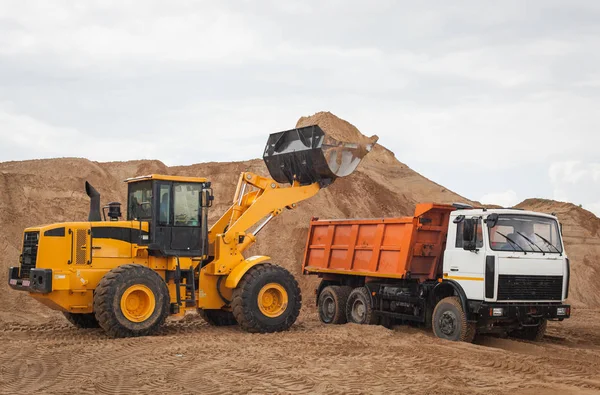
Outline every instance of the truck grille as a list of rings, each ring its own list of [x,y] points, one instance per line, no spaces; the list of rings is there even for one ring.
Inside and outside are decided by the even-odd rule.
[[[499,275],[498,294],[498,300],[556,300],[560,301],[562,297],[563,276],[539,276],[517,275]]]
[[[36,264],[38,249],[39,236],[39,232],[25,232],[24,237],[24,242],[22,252],[21,261],[20,278],[29,278],[30,273],[31,269],[35,268]]]

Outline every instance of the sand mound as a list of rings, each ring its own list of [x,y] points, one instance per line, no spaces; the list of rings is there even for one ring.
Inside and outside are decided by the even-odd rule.
[[[600,307],[600,285],[597,281],[600,277],[600,219],[590,212],[573,204],[543,199],[528,199],[521,203],[517,207],[540,212],[555,213],[558,217],[563,227],[563,235],[566,252],[571,262],[571,277],[569,302],[575,306]]]
[[[187,166],[168,167],[156,160],[100,163],[78,158],[55,159],[0,163],[0,250],[3,254],[0,269],[0,282],[6,284],[6,267],[17,264],[23,228],[28,226],[56,222],[86,220],[89,202],[83,188],[84,182],[89,180],[102,195],[102,203],[126,200],[126,187],[122,182],[125,178],[153,173],[208,177],[213,183],[216,199],[209,218],[213,223],[231,203],[239,173],[243,171],[251,171],[264,175],[268,174],[262,160],[224,163],[204,163]],[[373,150],[350,177],[339,179],[312,199],[300,203],[297,209],[285,212],[270,223],[261,233],[249,253],[270,255],[275,263],[283,265],[298,277],[308,306],[312,306],[313,290],[317,280],[299,275],[309,219],[314,216],[325,218],[374,217],[411,215],[417,202],[472,202],[420,175],[396,159],[393,153],[377,143]],[[578,222],[592,223],[593,219],[574,214],[570,209],[558,214],[564,217],[568,252],[572,258],[575,273],[572,288],[573,300],[592,306],[600,306],[600,293],[591,291],[599,288],[593,279],[597,278],[594,268],[599,251],[597,246],[594,253],[587,253],[583,246],[591,240],[600,244],[597,228],[581,230]],[[33,301],[24,293],[12,291],[4,286],[0,288],[0,319],[13,321],[32,320],[55,314]],[[367,142],[372,140],[362,134],[351,124],[327,112],[321,112],[309,117],[301,117],[296,127],[317,124],[332,137],[345,142]],[[532,207],[541,211],[549,211],[544,207]]]

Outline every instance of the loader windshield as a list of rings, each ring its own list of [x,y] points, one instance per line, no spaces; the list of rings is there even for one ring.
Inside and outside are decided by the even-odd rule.
[[[489,233],[490,245],[493,250],[508,251],[519,251],[545,253],[562,253],[562,247],[559,229],[557,221],[551,218],[529,215],[503,214],[498,216],[498,220],[495,226],[489,229]]]
[[[137,182],[129,184],[128,205],[128,209],[127,216],[128,220],[142,219],[147,220],[151,219],[152,215],[152,187],[150,181],[145,181],[143,182]]]

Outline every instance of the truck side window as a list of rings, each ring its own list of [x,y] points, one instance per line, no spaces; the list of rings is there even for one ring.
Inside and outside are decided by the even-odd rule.
[[[174,183],[174,226],[199,226],[200,202],[201,185],[196,184],[178,183]]]
[[[463,248],[463,237],[464,221],[462,221],[457,224],[456,240],[455,245],[456,248]],[[477,241],[476,245],[478,249],[483,247],[483,234],[482,223],[483,222],[479,221],[477,229]]]

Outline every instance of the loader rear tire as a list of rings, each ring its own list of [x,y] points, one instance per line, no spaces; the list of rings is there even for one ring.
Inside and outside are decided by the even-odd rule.
[[[370,294],[366,287],[359,287],[352,290],[352,291],[348,297],[346,305],[346,318],[349,323],[363,324],[370,325],[374,325],[378,323],[378,317],[375,315]]]
[[[136,264],[126,264],[111,270],[101,279],[95,291],[94,300],[94,308],[95,316],[101,326],[110,337],[116,338],[138,336],[143,336],[155,333],[163,324],[168,314],[170,298],[168,289],[163,279],[154,271],[144,266]]]
[[[235,319],[244,330],[253,333],[269,333],[283,331],[289,329],[297,319],[300,311],[302,299],[298,284],[294,277],[284,268],[270,263],[256,265],[248,270],[233,292],[231,305]]]
[[[352,290],[352,288],[348,286],[340,286],[332,285],[324,288],[321,292],[318,299],[318,311],[321,322],[328,324],[343,324],[347,322],[346,315],[346,305],[348,297]]]
[[[472,343],[476,334],[476,327],[475,323],[468,322],[466,312],[464,312],[459,298],[455,296],[451,296],[440,300],[435,307],[432,318],[432,325],[435,336],[439,338],[454,341],[462,341]]]
[[[232,312],[223,310],[209,309],[208,310],[202,309],[198,309],[198,313],[209,325],[216,326],[227,326],[238,325]]]
[[[62,313],[68,321],[76,327],[82,329],[97,328],[101,327],[95,317],[94,313],[78,314],[67,312]]]

